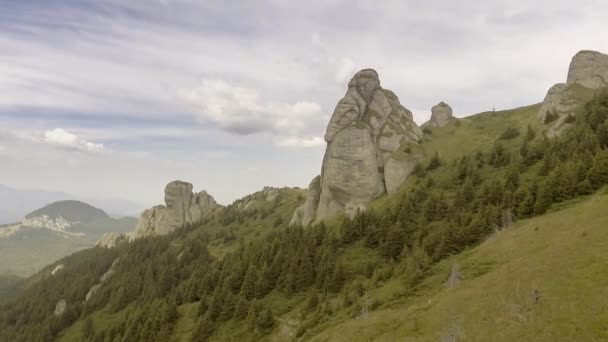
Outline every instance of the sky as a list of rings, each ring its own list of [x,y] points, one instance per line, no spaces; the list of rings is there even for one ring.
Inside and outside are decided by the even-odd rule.
[[[0,184],[18,188],[32,188],[68,192],[90,198],[124,198],[146,206],[162,203],[164,184],[176,179],[192,182],[196,191],[206,190],[224,205],[266,186],[306,186],[320,171],[325,145],[322,137],[334,107],[346,91],[348,81],[359,68],[377,69],[383,87],[394,91],[420,124],[429,119],[431,106],[445,100],[459,117],[493,109],[508,109],[540,102],[552,84],[565,81],[570,58],[579,50],[589,49],[608,52],[607,2],[591,0],[571,1],[369,1],[311,0],[307,1],[133,0],[0,0]]]

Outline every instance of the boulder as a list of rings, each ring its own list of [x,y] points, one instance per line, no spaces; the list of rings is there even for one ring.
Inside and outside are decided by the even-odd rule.
[[[359,210],[364,210],[370,202],[382,195],[396,190],[411,173],[418,159],[410,145],[415,145],[422,139],[423,133],[413,120],[412,113],[400,104],[398,97],[392,92],[381,87],[377,71],[370,69],[364,69],[355,74],[350,81],[345,95],[338,103],[328,125],[325,136],[327,147],[322,166],[321,175],[311,181],[306,202],[295,211],[290,224],[306,225],[343,212],[351,217]]]
[[[190,183],[179,181],[173,181],[166,186],[165,191],[165,205],[156,206],[143,212],[134,233],[130,237],[131,240],[147,236],[160,235],[166,235],[178,229],[200,223],[206,217],[216,209],[222,207],[205,191],[194,193],[192,191],[193,187]]]
[[[422,126],[429,127],[443,127],[445,126],[454,120],[452,108],[447,104],[442,101],[438,104],[432,107],[431,112],[432,112],[430,120]]]
[[[65,299],[61,299],[61,300],[57,302],[54,312],[55,317],[59,317],[63,315],[67,307],[67,303]]]
[[[538,114],[538,118],[542,123],[546,125],[546,135],[551,138],[558,136],[572,126],[568,117],[575,115],[575,110],[591,99],[598,90],[608,87],[608,56],[599,52],[586,50],[579,52],[573,57],[569,67],[566,83],[560,83],[556,84],[549,89],[544,99]]]

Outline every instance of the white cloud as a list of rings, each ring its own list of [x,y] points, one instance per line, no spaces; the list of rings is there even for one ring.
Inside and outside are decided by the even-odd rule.
[[[101,152],[105,149],[103,144],[95,143],[85,140],[72,133],[69,132],[61,128],[56,128],[54,129],[45,131],[44,136],[44,142],[45,142],[54,146],[69,149],[80,151],[89,152]]]
[[[357,66],[351,59],[347,58],[341,58],[338,63],[337,68],[335,75],[335,81],[340,84],[344,84],[357,70]]]
[[[320,137],[305,138],[295,137],[278,137],[274,140],[277,145],[287,147],[319,147],[324,145],[325,143],[324,139]]]
[[[299,144],[291,143],[287,145],[305,147],[312,146],[310,135],[319,133],[319,123],[326,123],[327,117],[318,103],[306,101],[298,101],[292,104],[280,102],[264,101],[256,90],[233,85],[223,80],[204,79],[198,87],[180,92],[181,98],[189,104],[194,110],[198,119],[202,122],[214,124],[222,129],[235,134],[245,135],[263,132],[268,132],[276,137],[275,141],[295,141],[304,142]]]

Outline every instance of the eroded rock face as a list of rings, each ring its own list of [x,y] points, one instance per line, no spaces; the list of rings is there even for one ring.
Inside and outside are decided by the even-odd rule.
[[[177,229],[199,223],[208,215],[216,209],[220,207],[213,198],[205,190],[196,194],[192,192],[192,184],[180,181],[173,181],[166,186],[165,191],[165,206],[160,205],[144,211],[142,214],[134,233],[130,238],[131,240],[145,236],[158,235],[165,235],[170,233]]]
[[[97,247],[106,248],[115,248],[118,243],[118,241],[125,237],[124,236],[124,235],[111,232],[112,233],[104,233],[100,240],[97,241],[96,245]]]
[[[422,126],[435,127],[443,127],[450,123],[450,122],[454,120],[452,108],[447,104],[442,101],[438,104],[432,107],[431,112],[431,119]]]
[[[577,53],[572,60],[568,71],[567,84],[579,84],[586,88],[595,89],[599,89],[608,86],[608,55],[596,51],[584,50]]]
[[[306,201],[294,214],[291,223],[305,225],[345,211],[351,217],[359,210],[365,209],[370,202],[384,193],[394,191],[407,177],[412,171],[417,159],[410,145],[416,145],[422,137],[422,132],[413,120],[413,114],[400,104],[399,100],[394,93],[381,87],[377,71],[370,69],[365,69],[360,71],[350,80],[346,94],[338,103],[328,125],[325,138],[328,145],[323,161],[322,174],[312,181]]]
[[[573,57],[569,67],[567,79],[567,83],[559,83],[551,87],[548,92],[538,113],[538,119],[547,126],[547,137],[557,137],[573,124],[568,122],[569,117],[575,115],[574,111],[579,107],[591,99],[597,90],[608,87],[608,55],[603,54],[598,52],[585,50],[579,52]]]
[[[58,317],[62,316],[64,314],[67,307],[67,301],[64,299],[61,300],[57,302],[54,312],[54,314],[57,318]]]
[[[300,224],[305,226],[311,223],[315,218],[321,192],[321,176],[316,176],[311,182],[308,188],[308,192],[306,200],[304,204],[298,208],[296,210],[290,222],[290,225],[295,225]]]

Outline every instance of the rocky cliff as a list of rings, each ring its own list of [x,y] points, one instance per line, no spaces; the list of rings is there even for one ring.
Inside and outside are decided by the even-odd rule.
[[[451,107],[447,104],[442,101],[440,103],[432,107],[431,112],[432,112],[430,120],[422,125],[424,127],[443,127],[447,125],[455,119],[453,116],[453,111]]]
[[[338,103],[329,122],[325,136],[327,147],[322,166],[321,174],[311,182],[306,202],[294,214],[290,224],[306,225],[344,211],[351,217],[358,210],[365,209],[370,202],[386,192],[390,193],[396,190],[410,174],[421,157],[416,146],[422,137],[422,132],[413,120],[412,113],[400,104],[398,97],[392,92],[381,87],[377,71],[370,69],[364,69],[355,74],[349,83],[346,94]]]
[[[180,181],[173,181],[166,186],[165,191],[165,205],[156,206],[143,212],[135,230],[130,236],[131,240],[147,236],[160,235],[168,234],[177,229],[200,223],[206,217],[216,209],[222,207],[216,203],[213,197],[205,191],[194,193],[192,184]]]
[[[590,100],[597,90],[608,87],[608,56],[599,52],[593,51],[585,50],[579,52],[573,57],[569,67],[566,83],[560,83],[556,84],[549,89],[538,115],[538,119],[547,126],[547,136],[552,137],[559,136],[564,130],[571,126],[575,110],[580,106]]]

